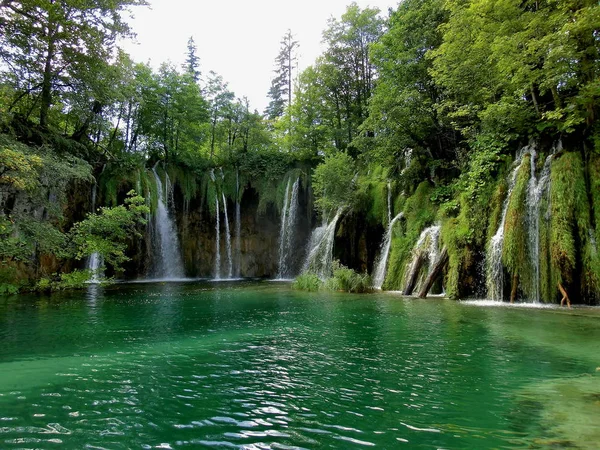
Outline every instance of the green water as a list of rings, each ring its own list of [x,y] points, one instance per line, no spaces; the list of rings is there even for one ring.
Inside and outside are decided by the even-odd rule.
[[[286,283],[230,283],[132,284],[105,289],[92,287],[89,292],[47,297],[0,298],[0,448],[170,448],[199,447],[260,449],[377,447],[390,449],[597,448],[600,438],[600,312],[595,309],[562,310],[491,307],[440,300],[412,300],[389,294],[370,295],[310,294],[291,291]]]

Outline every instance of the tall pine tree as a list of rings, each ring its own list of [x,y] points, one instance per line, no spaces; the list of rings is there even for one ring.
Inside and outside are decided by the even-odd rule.
[[[281,117],[284,114],[285,108],[291,104],[292,94],[292,70],[297,58],[295,50],[299,45],[294,39],[291,30],[288,30],[282,39],[279,53],[275,60],[276,65],[275,76],[272,81],[268,96],[271,100],[265,111],[265,115],[271,120]]]

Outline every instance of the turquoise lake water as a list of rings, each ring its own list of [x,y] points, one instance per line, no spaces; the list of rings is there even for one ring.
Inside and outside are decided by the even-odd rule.
[[[121,284],[109,288],[91,287],[86,293],[0,298],[0,448],[233,448],[256,449],[324,448],[445,449],[560,448],[600,448],[600,311],[595,308],[562,309],[495,306],[488,303],[407,299],[395,294],[356,295],[295,292],[285,283],[259,282]]]

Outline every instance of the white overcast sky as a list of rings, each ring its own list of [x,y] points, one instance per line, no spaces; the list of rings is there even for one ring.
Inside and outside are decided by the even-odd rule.
[[[291,29],[300,46],[298,50],[300,70],[313,63],[316,57],[322,53],[321,36],[330,17],[340,18],[352,0],[149,0],[150,7],[138,7],[133,10],[133,19],[129,21],[137,37],[136,42],[126,42],[121,45],[137,62],[150,62],[155,69],[163,62],[169,61],[179,66],[184,62],[188,37],[193,36],[198,49],[202,74],[212,70],[221,75],[238,97],[248,96],[252,108],[262,112],[268,102],[266,95],[270,86],[274,65],[274,60],[280,48],[280,42],[287,29]],[[378,7],[387,18],[388,8],[397,8],[398,0],[355,0],[360,7]]]

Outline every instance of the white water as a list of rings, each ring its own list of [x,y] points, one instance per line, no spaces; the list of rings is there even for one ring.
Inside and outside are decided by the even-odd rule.
[[[100,270],[104,263],[103,258],[99,253],[95,252],[88,258],[86,268],[92,272],[91,277],[88,281],[88,283],[93,284],[99,284],[104,275],[104,273]],[[96,213],[97,185],[95,181],[92,188],[91,199],[91,212]]]
[[[504,201],[501,222],[495,234],[492,238],[488,246],[486,261],[486,281],[488,298],[494,301],[502,301],[504,293],[504,277],[502,261],[502,255],[504,240],[504,229],[510,200],[516,181],[517,175],[523,161],[524,156],[528,151],[527,146],[525,151],[521,152],[514,164],[514,168],[509,176],[508,185],[508,191]]]
[[[415,275],[415,271],[419,269],[418,262],[424,253],[426,253],[428,262],[428,270],[431,271],[439,256],[439,237],[441,229],[440,225],[433,225],[423,230],[412,252],[412,258],[408,266],[405,277],[405,284]],[[416,284],[414,290],[414,291],[418,290],[418,284]]]
[[[236,253],[235,276],[237,278],[239,278],[241,274],[241,211],[240,198],[239,175],[239,169],[236,173],[236,193],[235,216],[235,249]]]
[[[540,235],[539,231],[540,221],[540,207],[542,198],[547,192],[550,186],[550,170],[553,154],[550,154],[546,159],[540,177],[536,179],[535,168],[536,151],[532,149],[531,156],[531,176],[528,184],[526,201],[527,207],[528,237],[529,254],[531,264],[533,271],[533,275],[531,300],[535,303],[540,303]]]
[[[403,211],[390,221],[382,242],[380,254],[376,262],[373,278],[373,287],[376,289],[381,289],[384,281],[387,270],[387,265],[393,232],[393,227],[398,220],[403,217]]]
[[[315,274],[322,279],[326,279],[332,275],[332,253],[336,227],[343,210],[339,209],[332,221],[316,228],[311,235],[308,254],[305,262],[303,266],[303,272],[310,272]]]
[[[104,274],[101,268],[103,265],[103,257],[99,253],[95,252],[88,259],[87,269],[92,271],[91,277],[88,281],[88,283],[93,284],[97,284],[101,282],[102,278],[104,278]]]
[[[285,250],[286,238],[285,238],[287,222],[288,205],[289,201],[289,193],[291,185],[291,179],[288,180],[284,196],[284,202],[281,217],[280,231],[279,240],[279,265],[278,274],[277,278],[282,278],[282,270],[284,269],[285,259]]]
[[[227,278],[230,279],[233,277],[233,269],[232,254],[231,237],[228,216],[226,199],[224,193],[222,193],[223,210],[224,214],[225,235],[226,241],[227,263]]]
[[[157,200],[157,210],[155,216],[155,240],[156,238],[155,247],[158,251],[155,255],[155,260],[154,277],[165,279],[179,279],[184,278],[184,272],[176,226],[165,203],[165,194],[168,192],[163,192],[163,185],[154,168],[153,172],[156,182],[158,199]],[[167,186],[170,184],[167,176]],[[168,203],[168,196],[166,200]]]
[[[298,177],[292,186],[290,178],[286,187],[280,231],[279,244],[279,265],[277,279],[286,279],[291,278],[295,275],[293,265],[295,246],[294,238],[297,219],[300,178]]]
[[[215,264],[214,269],[214,279],[221,279],[221,274],[220,270],[221,268],[220,239],[220,220],[219,201],[218,197],[215,193],[216,215],[216,224],[215,228],[216,234],[215,244],[216,248]]]
[[[391,223],[392,219],[392,205],[391,203],[392,199],[391,184],[388,180],[387,187],[387,203],[388,225]]]
[[[522,150],[515,162],[515,166],[509,178],[509,188],[504,202],[501,223],[496,233],[491,240],[487,250],[486,272],[486,282],[489,299],[493,301],[502,301],[504,296],[504,272],[501,259],[503,248],[506,217],[510,200],[516,181],[517,174],[522,165],[524,156],[530,154],[530,177],[527,188],[526,203],[527,239],[528,253],[533,275],[530,298],[535,303],[540,303],[540,208],[542,199],[549,193],[550,185],[550,171],[552,159],[556,151],[561,148],[560,142],[545,160],[543,168],[538,179],[536,172],[536,165],[537,153],[534,145],[529,145]]]

